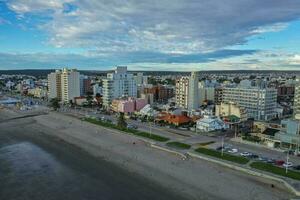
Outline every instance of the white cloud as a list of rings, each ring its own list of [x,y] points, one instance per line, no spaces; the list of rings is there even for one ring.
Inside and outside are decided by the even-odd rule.
[[[266,32],[283,30],[289,21],[299,18],[300,14],[300,1],[294,0],[277,1],[269,0],[254,0],[250,1],[246,0],[232,1],[225,2],[222,0],[192,0],[188,1],[182,0],[154,0],[150,2],[145,0],[130,0],[126,1],[114,0],[47,0],[13,0],[8,3],[10,9],[22,15],[29,13],[40,13],[46,11],[53,11],[47,13],[52,19],[45,25],[40,25],[40,28],[48,32],[50,38],[49,43],[57,47],[84,47],[98,50],[104,52],[119,52],[142,51],[165,52],[170,53],[174,52],[187,53],[208,52],[224,48],[233,45],[244,44],[249,36]],[[66,12],[66,3],[72,4],[75,8]]]

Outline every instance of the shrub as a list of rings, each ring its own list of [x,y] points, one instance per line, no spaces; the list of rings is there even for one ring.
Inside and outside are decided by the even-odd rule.
[[[169,142],[166,144],[167,146],[176,148],[181,149],[190,149],[191,147],[191,145],[179,142],[173,141],[175,142]]]
[[[221,152],[212,149],[202,148],[204,147],[200,147],[195,150],[196,152],[204,154],[221,159],[233,162],[240,164],[245,164],[249,162],[249,159],[244,157],[232,155],[227,153],[223,153],[223,156]]]
[[[288,173],[286,173],[286,169],[281,167],[275,166],[271,164],[267,163],[259,162],[254,162],[250,164],[251,167],[257,169],[264,171],[265,171],[278,175],[294,179],[299,180],[300,180],[300,172],[297,172],[292,170],[288,170]]]

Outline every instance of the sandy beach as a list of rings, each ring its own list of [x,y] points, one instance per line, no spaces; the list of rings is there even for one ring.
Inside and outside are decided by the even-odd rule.
[[[0,135],[10,133],[14,134],[18,133],[18,137],[28,138],[29,136],[33,140],[41,140],[45,138],[54,138],[50,141],[59,143],[61,145],[72,145],[92,155],[94,159],[103,159],[108,162],[120,167],[129,173],[134,174],[148,181],[189,199],[259,199],[263,200],[270,199],[289,199],[294,196],[283,189],[284,187],[280,184],[248,175],[229,169],[198,159],[193,159],[183,160],[179,157],[175,155],[155,149],[151,148],[148,143],[136,137],[120,133],[116,131],[93,125],[75,118],[57,113],[51,112],[47,115],[44,115],[13,120],[3,123],[0,122]],[[19,115],[10,111],[0,110],[0,120],[15,117]],[[271,187],[272,183],[275,187]]]

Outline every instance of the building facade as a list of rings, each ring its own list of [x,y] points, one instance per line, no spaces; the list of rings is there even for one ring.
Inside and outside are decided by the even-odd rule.
[[[199,108],[199,80],[198,73],[196,72],[192,72],[190,77],[189,78],[189,82],[188,99],[188,106],[187,106],[189,111],[195,110]]]
[[[188,109],[188,103],[189,85],[189,77],[181,77],[177,79],[176,78],[176,83],[175,100],[176,106],[180,108],[187,109]]]
[[[297,77],[296,81],[295,90],[294,97],[294,101],[293,114],[295,119],[300,120],[300,77]]]
[[[61,70],[56,70],[56,71],[49,74],[48,75],[48,98],[51,99],[56,98],[60,100],[62,99],[61,86],[61,74],[62,74]]]
[[[79,97],[80,95],[80,76],[79,71],[78,73],[76,69],[69,70],[66,68],[62,69],[64,70],[57,70],[54,72],[48,75],[48,95],[49,99],[56,98],[58,98],[60,101],[68,103],[72,101],[73,102],[74,101],[74,97]]]
[[[275,118],[277,114],[276,110],[277,108],[277,90],[274,88],[246,87],[248,88],[240,87],[224,87],[222,90],[222,102],[233,102],[242,107],[246,109],[249,118],[253,118],[256,120],[269,120]]]
[[[137,87],[136,82],[134,79],[133,74],[127,73],[127,67],[120,67],[118,66],[114,72],[115,73],[108,73],[106,79],[103,79],[103,104],[105,107],[109,107],[110,103],[111,105],[112,100],[122,97],[136,97],[137,95]]]

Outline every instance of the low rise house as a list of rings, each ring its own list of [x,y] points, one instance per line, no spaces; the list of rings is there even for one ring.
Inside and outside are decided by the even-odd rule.
[[[127,98],[129,99],[116,99],[112,101],[111,108],[114,112],[132,113],[138,111],[139,111],[147,105],[147,100],[143,99]]]
[[[165,112],[161,112],[158,117],[157,117],[155,121],[158,122],[162,122],[176,126],[180,126],[189,124],[192,120],[191,118],[186,115],[182,114],[178,115],[176,115],[169,113]]]
[[[228,125],[221,120],[220,118],[212,116],[207,116],[207,114],[204,118],[197,120],[196,125],[196,129],[201,131],[204,132],[209,132],[219,130],[223,130],[228,128]]]

